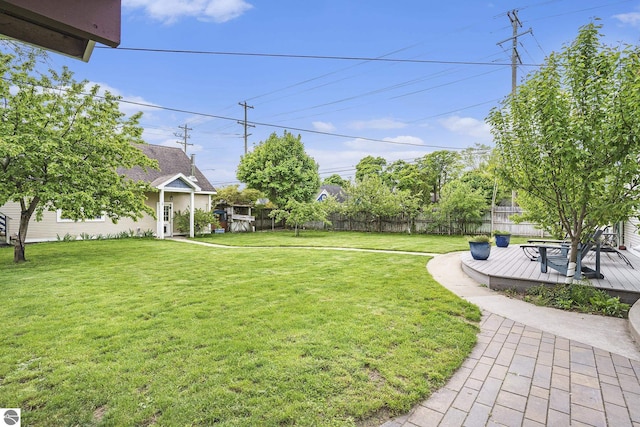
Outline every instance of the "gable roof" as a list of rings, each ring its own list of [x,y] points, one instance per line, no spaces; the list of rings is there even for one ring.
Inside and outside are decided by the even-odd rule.
[[[146,171],[139,167],[120,171],[128,177],[136,181],[143,181],[148,182],[154,186],[165,181],[167,178],[181,174],[186,177],[192,176],[192,170],[191,159],[179,148],[170,147],[148,144],[135,144],[135,147],[141,150],[147,157],[157,160],[159,165],[159,169],[150,169]],[[216,192],[216,190],[200,170],[195,166],[193,174],[197,180],[195,184],[203,192]]]
[[[320,188],[320,192],[316,195],[316,200],[319,201],[324,199],[323,195],[332,196],[336,199],[336,201],[341,203],[346,200],[346,196],[344,191],[342,187],[337,185],[322,185]]]

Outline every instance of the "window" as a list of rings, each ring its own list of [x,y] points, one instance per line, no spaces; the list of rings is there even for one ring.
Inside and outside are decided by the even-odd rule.
[[[83,220],[75,221],[73,219],[64,217],[62,213],[62,210],[58,209],[56,213],[57,215],[57,222],[62,223],[83,222],[105,222],[106,218],[104,214],[100,216],[98,216],[94,218],[88,218]]]

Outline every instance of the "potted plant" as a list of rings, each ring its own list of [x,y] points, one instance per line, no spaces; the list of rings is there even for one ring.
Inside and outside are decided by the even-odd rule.
[[[487,260],[490,254],[491,242],[490,236],[485,235],[480,235],[474,236],[468,239],[470,247],[471,254],[474,260]]]
[[[497,247],[508,247],[508,246],[510,242],[511,233],[507,231],[501,231],[495,230],[497,231],[494,231],[495,242]]]

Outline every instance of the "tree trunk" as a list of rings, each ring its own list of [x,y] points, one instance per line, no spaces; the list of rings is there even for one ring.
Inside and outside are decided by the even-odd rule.
[[[577,260],[578,254],[578,248],[580,241],[580,236],[578,233],[574,233],[571,239],[571,245],[569,255],[569,260],[565,282],[567,284],[572,284],[576,273]]]
[[[19,229],[17,237],[14,244],[14,263],[26,262],[25,253],[25,244],[28,226],[29,225],[30,215],[28,211],[22,211],[21,213]]]
[[[39,197],[34,197],[27,208],[25,201],[21,199],[21,212],[19,229],[14,248],[14,263],[26,262],[25,251],[25,245],[29,222],[32,215],[39,202]]]

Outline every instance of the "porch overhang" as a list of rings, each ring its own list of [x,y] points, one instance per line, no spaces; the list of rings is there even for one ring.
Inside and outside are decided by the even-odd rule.
[[[188,193],[190,196],[190,219],[189,236],[194,238],[194,216],[195,194],[201,192],[201,188],[182,173],[172,175],[168,175],[160,177],[153,181],[151,185],[159,190],[159,201],[157,211],[157,225],[156,236],[160,239],[165,239],[164,224],[165,192],[180,193]]]
[[[121,0],[102,0],[98,1],[66,0],[47,1],[37,0],[0,0],[0,33],[24,42],[51,50],[88,62],[96,42],[116,48],[120,43],[121,27]]]

